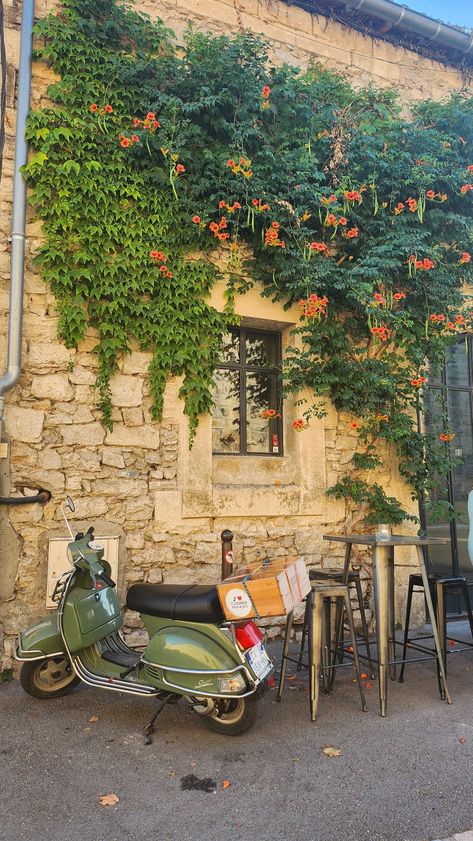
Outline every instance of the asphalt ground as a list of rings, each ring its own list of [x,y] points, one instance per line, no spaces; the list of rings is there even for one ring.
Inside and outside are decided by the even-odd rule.
[[[1,741],[0,838],[9,841],[135,841],[287,841],[368,841],[423,841],[442,838],[473,828],[473,652],[449,657],[449,687],[454,703],[450,706],[439,699],[434,663],[413,664],[407,669],[405,683],[390,683],[388,716],[383,720],[378,714],[377,681],[367,691],[369,711],[363,714],[352,669],[339,670],[333,694],[320,699],[318,722],[309,721],[307,674],[293,671],[295,678],[287,683],[282,703],[277,705],[275,688],[262,699],[259,720],[253,729],[240,737],[223,737],[207,730],[192,714],[173,707],[163,711],[152,745],[144,746],[142,729],[154,708],[149,700],[82,687],[60,700],[36,701],[25,694],[17,680],[0,686]],[[119,801],[110,806],[99,805],[99,795],[115,794]],[[327,744],[343,751],[332,759],[321,751]],[[269,649],[278,662],[281,646],[273,643]],[[194,790],[200,784],[209,790]]]

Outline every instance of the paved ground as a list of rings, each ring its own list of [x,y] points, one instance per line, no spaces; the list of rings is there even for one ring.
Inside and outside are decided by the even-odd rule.
[[[173,708],[163,714],[153,745],[144,747],[141,730],[151,710],[148,701],[82,687],[64,699],[42,702],[26,697],[17,681],[0,686],[2,784],[0,791],[0,837],[6,841],[223,841],[287,841],[429,841],[455,835],[454,841],[473,841],[473,833],[457,836],[473,827],[472,773],[473,749],[473,653],[451,657],[449,670],[452,707],[439,700],[433,664],[411,665],[404,684],[390,683],[390,710],[386,720],[377,715],[377,683],[369,690],[369,713],[362,713],[350,669],[338,678],[333,696],[321,698],[318,723],[309,722],[306,676],[288,683],[282,705],[276,705],[274,689],[261,703],[261,716],[255,728],[240,738],[225,738],[209,732],[189,714]],[[182,788],[189,775],[209,781],[210,792]],[[327,744],[343,749],[338,758],[327,758],[320,749]],[[99,806],[99,794],[117,794],[116,806]]]

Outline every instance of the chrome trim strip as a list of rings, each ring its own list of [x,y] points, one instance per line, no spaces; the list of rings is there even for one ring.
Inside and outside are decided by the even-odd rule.
[[[141,662],[152,667],[168,671],[182,673],[180,674],[203,675],[223,675],[232,674],[242,669],[247,671],[244,664],[237,666],[232,669],[206,670],[201,670],[178,668],[159,664],[155,662],[151,662],[142,657]]]
[[[129,694],[145,696],[157,696],[161,690],[139,684],[135,684],[118,679],[113,679],[113,683],[110,683],[108,678],[93,674],[81,661],[79,657],[72,659],[72,664],[75,672],[80,679],[85,683],[93,687],[98,687],[119,692],[125,692]]]
[[[16,649],[14,654],[14,658],[19,661],[25,662],[42,660],[60,656],[64,656],[67,652],[62,651],[45,654],[44,652],[40,652],[38,656],[31,657],[25,656],[20,656],[20,651],[24,653],[19,644]],[[36,652],[40,650],[34,650]]]

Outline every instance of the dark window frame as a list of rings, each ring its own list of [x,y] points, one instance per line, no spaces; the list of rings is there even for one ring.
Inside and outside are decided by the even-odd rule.
[[[230,452],[226,451],[212,450],[212,455],[219,456],[243,456],[280,458],[284,455],[283,434],[283,422],[281,377],[282,353],[282,337],[281,332],[247,327],[243,326],[238,328],[229,328],[228,332],[237,335],[239,339],[239,361],[219,364],[217,368],[221,370],[239,371],[240,441],[239,451]],[[246,377],[247,373],[254,373],[269,374],[275,378],[276,406],[267,408],[275,408],[281,413],[281,417],[275,419],[278,441],[279,452],[247,452],[247,416]],[[275,340],[275,351],[276,359],[274,364],[266,366],[246,365],[246,339],[248,335],[270,337]]]

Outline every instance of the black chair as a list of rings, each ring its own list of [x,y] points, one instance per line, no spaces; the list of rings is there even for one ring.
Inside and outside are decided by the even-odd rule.
[[[430,574],[429,579],[429,584],[436,617],[444,668],[446,674],[448,649],[447,642],[447,623],[446,602],[447,592],[456,592],[462,595],[465,603],[471,634],[473,639],[473,618],[466,578],[461,576],[445,576],[438,574]],[[418,650],[429,652],[429,649],[418,645],[418,641],[429,639],[431,635],[423,635],[419,637],[410,637],[409,632],[411,611],[414,588],[424,591],[424,585],[420,574],[410,574],[409,579],[403,647],[402,664],[398,681],[403,682],[406,662],[406,651],[411,646]],[[473,641],[471,643],[453,638],[449,634],[448,639],[460,644],[464,647],[455,649],[456,652],[473,648]],[[439,683],[439,688],[442,696],[440,677],[438,671]]]

